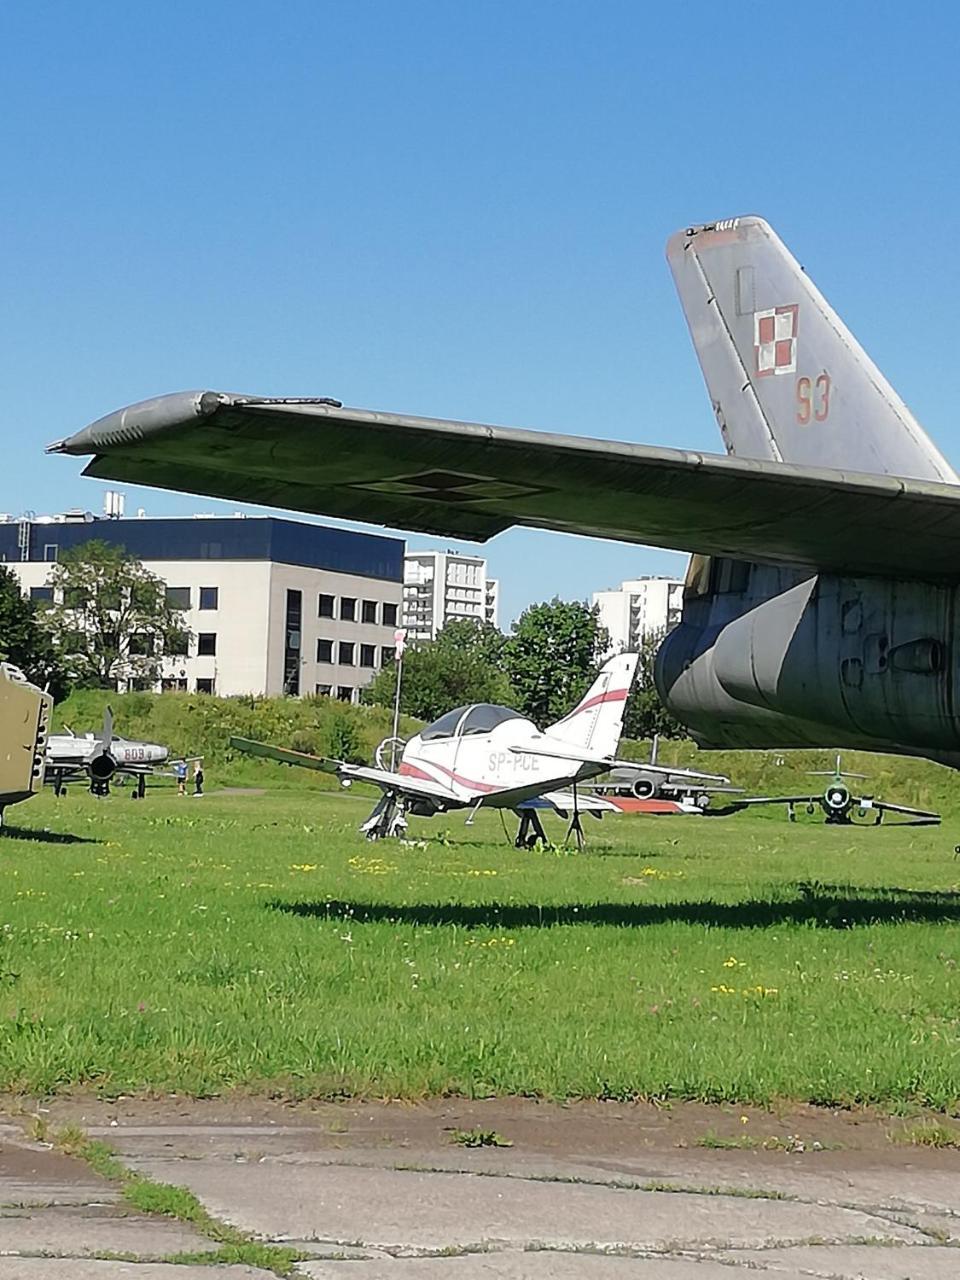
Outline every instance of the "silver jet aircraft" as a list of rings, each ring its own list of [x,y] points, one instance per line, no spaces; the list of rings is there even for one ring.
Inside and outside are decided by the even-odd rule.
[[[111,780],[118,774],[132,777],[136,783],[132,798],[142,799],[145,793],[147,777],[168,759],[168,748],[157,744],[128,740],[113,734],[113,711],[108,706],[104,713],[103,729],[99,735],[89,732],[81,736],[68,729],[67,733],[50,735],[46,752],[46,779],[58,796],[64,794],[67,783],[81,780],[88,781],[91,794],[102,796],[109,794]]]
[[[655,678],[666,704],[701,744],[727,747],[847,746],[916,754],[960,765],[960,658],[954,646],[954,620],[960,605],[960,487],[956,473],[767,223],[753,216],[687,227],[672,237],[666,249],[728,456],[345,408],[333,400],[274,399],[206,391],[167,395],[110,414],[50,450],[94,456],[84,474],[482,541],[519,524],[691,551],[683,620],[660,647]]]

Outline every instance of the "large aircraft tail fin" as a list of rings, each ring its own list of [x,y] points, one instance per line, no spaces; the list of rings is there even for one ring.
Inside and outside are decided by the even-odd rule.
[[[727,451],[736,456],[956,483],[958,476],[771,227],[761,218],[749,216],[688,228],[669,239],[666,252]]]
[[[605,663],[593,684],[575,708],[559,721],[546,730],[550,737],[584,750],[593,756],[614,757],[620,739],[626,705],[639,659],[637,653],[626,653],[611,658]]]

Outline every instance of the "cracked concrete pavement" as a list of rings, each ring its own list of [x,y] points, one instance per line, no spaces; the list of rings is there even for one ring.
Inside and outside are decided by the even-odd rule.
[[[677,1129],[651,1109],[593,1104],[574,1109],[523,1102],[289,1106],[259,1102],[191,1104],[178,1099],[155,1103],[60,1102],[51,1107],[50,1124],[80,1123],[90,1135],[109,1142],[128,1166],[158,1180],[189,1187],[215,1216],[270,1242],[293,1245],[305,1255],[296,1274],[317,1279],[471,1280],[475,1277],[661,1277],[665,1280],[726,1280],[740,1272],[783,1278],[828,1277],[832,1280],[948,1280],[960,1275],[960,1157],[955,1153],[893,1146],[877,1129],[849,1127],[852,1146],[820,1151],[708,1150],[676,1144]],[[12,1115],[0,1129],[0,1280],[55,1276],[89,1280],[208,1280],[218,1276],[241,1280],[268,1274],[246,1266],[175,1265],[164,1258],[213,1249],[212,1242],[172,1219],[146,1217],[125,1207],[115,1188],[81,1164],[26,1138],[23,1122]],[[513,1147],[465,1149],[450,1142],[452,1129],[474,1127],[501,1128]]]

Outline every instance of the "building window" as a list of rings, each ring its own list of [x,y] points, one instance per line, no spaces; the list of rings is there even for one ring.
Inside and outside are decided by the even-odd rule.
[[[216,633],[199,633],[197,639],[197,652],[198,656],[216,656]]]
[[[153,636],[146,634],[139,634],[135,633],[130,635],[128,645],[128,651],[131,656],[150,656],[153,652]]]
[[[390,646],[383,646],[381,649],[381,667],[385,667],[395,660],[396,652],[395,648]]]
[[[165,590],[165,597],[167,605],[172,609],[183,610],[191,609],[191,588],[188,586],[183,586],[175,587],[167,586]]]
[[[317,640],[317,650],[316,655],[318,663],[331,663],[333,660],[333,643],[331,640],[322,638]]]
[[[316,694],[320,696],[331,696],[332,692],[332,686],[329,684],[321,684],[319,683],[315,685]]]
[[[355,645],[351,642],[340,642],[339,647],[339,663],[342,665],[354,665],[354,655]]]
[[[344,621],[356,621],[356,606],[357,602],[355,598],[347,597],[341,597],[340,606],[340,619]]]
[[[215,683],[212,678],[198,678],[196,682],[196,692],[200,694],[207,694],[211,695],[214,693]]]
[[[353,697],[353,688],[346,686],[338,686],[337,693],[337,699],[347,702],[351,702]]]
[[[164,650],[167,656],[188,656],[189,652],[189,633],[180,631],[169,633],[165,639]]]
[[[302,613],[302,591],[294,589],[287,589],[286,596],[285,638],[284,663],[284,676],[283,689],[287,695],[300,696],[300,660]]]
[[[375,665],[375,646],[367,644],[360,644],[360,667],[373,668]]]
[[[37,602],[53,602],[53,588],[49,586],[38,586],[36,587],[31,587],[29,594],[31,600]]]
[[[318,598],[318,616],[322,618],[334,618],[335,597],[329,594],[321,593]]]
[[[201,586],[199,589],[199,606],[200,610],[214,610],[218,609],[219,597],[219,588],[215,586],[211,587],[205,587]]]
[[[362,600],[362,623],[377,624],[377,602],[370,600]]]
[[[398,613],[398,605],[390,603],[384,603],[382,609],[382,624],[385,626],[396,626]]]
[[[58,546],[55,544],[44,544],[43,556],[44,562],[55,562],[58,558]]]
[[[174,691],[187,691],[187,679],[180,677],[175,678],[164,678],[161,682],[161,688],[163,692]]]

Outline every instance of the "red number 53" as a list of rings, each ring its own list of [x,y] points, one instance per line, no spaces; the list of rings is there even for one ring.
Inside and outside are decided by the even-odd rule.
[[[823,422],[828,418],[830,406],[831,378],[825,370],[814,380],[806,376],[799,377],[796,384],[797,411],[796,418],[801,425],[807,425],[812,420]]]

